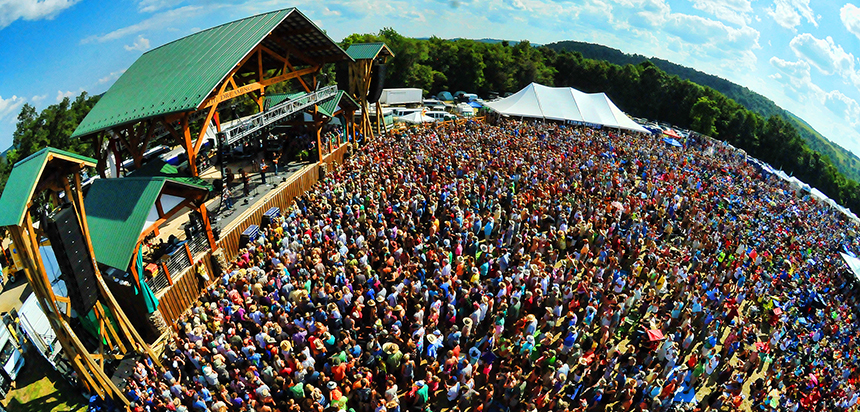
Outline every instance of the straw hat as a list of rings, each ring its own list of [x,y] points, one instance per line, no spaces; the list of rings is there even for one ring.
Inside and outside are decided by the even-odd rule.
[[[396,343],[392,342],[388,342],[383,345],[383,351],[389,354],[393,354],[399,351],[399,347]]]
[[[473,323],[472,319],[468,317],[467,317],[463,319],[464,324],[464,328],[467,327],[471,327]]]
[[[372,299],[370,299],[367,303],[367,305],[371,307],[375,307],[376,305],[376,301]]]
[[[376,301],[379,303],[383,303],[385,299],[385,297],[381,295],[377,295],[379,296],[376,296]]]
[[[426,336],[428,343],[431,345],[435,344],[438,338],[435,335],[431,334]]]
[[[403,311],[403,307],[399,304],[397,304],[394,309],[395,312],[399,312]]]
[[[316,339],[314,342],[314,346],[317,350],[321,350],[324,349],[324,342],[321,340],[323,339]]]
[[[333,381],[329,381],[327,384],[327,388],[330,390],[334,390],[337,388],[337,384]]]

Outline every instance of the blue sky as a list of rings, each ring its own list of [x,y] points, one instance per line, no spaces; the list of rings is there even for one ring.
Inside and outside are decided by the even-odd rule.
[[[98,2],[86,0],[0,0],[0,109],[0,151],[10,145],[19,107],[28,102],[40,109],[85,90],[93,95],[104,92],[144,51],[205,28],[261,12],[296,6],[338,41],[353,32],[375,32],[389,26],[407,36],[526,39],[538,44],[569,39],[600,43],[628,52],[663,58],[729,79],[764,95],[803,118],[826,137],[860,155],[860,60],[853,53],[860,55],[860,0],[819,1],[813,0],[597,0],[558,1],[544,0],[341,0],[284,2],[280,1],[202,0],[119,0]]]

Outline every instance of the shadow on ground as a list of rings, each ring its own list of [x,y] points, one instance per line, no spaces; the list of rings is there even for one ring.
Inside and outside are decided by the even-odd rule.
[[[30,346],[26,355],[26,363],[20,372],[15,383],[3,403],[7,411],[14,412],[82,411],[86,409],[87,404],[86,400],[77,389],[73,387],[43,358],[37,353],[35,348]]]

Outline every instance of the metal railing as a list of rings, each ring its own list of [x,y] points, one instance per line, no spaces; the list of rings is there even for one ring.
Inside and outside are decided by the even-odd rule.
[[[170,285],[170,281],[167,277],[166,273],[162,269],[159,264],[157,273],[153,277],[145,280],[147,284],[153,292],[153,293],[157,293],[162,290],[168,288]]]
[[[281,103],[270,108],[266,111],[253,116],[241,122],[234,127],[223,131],[227,145],[231,145],[242,140],[244,138],[262,132],[265,127],[276,123],[281,120],[306,108],[335,96],[337,93],[337,86],[328,86],[319,90],[294,99],[288,100]]]

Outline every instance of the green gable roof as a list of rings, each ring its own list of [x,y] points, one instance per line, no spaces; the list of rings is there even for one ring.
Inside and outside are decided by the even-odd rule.
[[[346,52],[353,60],[375,59],[384,49],[383,55],[387,55],[394,56],[393,52],[382,42],[377,42],[375,43],[360,43],[351,45]]]
[[[45,168],[51,162],[59,160],[63,163],[83,163],[87,166],[94,167],[97,161],[88,157],[53,148],[47,147],[18,162],[14,165],[0,200],[0,227],[20,225],[23,220],[28,202],[33,195]]]
[[[180,185],[189,190],[203,190],[196,186],[191,186],[177,182],[165,177],[124,177],[126,178],[97,179],[90,189],[84,202],[93,248],[97,262],[123,270],[127,269],[133,256],[134,250],[141,233],[146,228],[147,218],[165,185]]]
[[[320,104],[319,109],[325,116],[333,117],[333,115],[337,110],[338,106],[349,106],[355,109],[359,107],[355,100],[348,94],[343,91],[338,91],[336,95]]]
[[[160,159],[156,158],[139,168],[129,174],[128,177],[164,177],[172,181],[197,187],[209,191],[213,190],[212,185],[205,180],[198,177],[184,175],[174,166],[167,163]]]
[[[96,260],[100,263],[123,270],[127,269],[139,237],[151,209],[157,200],[166,179],[162,178],[114,178],[96,180],[90,189],[84,202],[91,239]]]
[[[290,8],[261,14],[214,27],[171,42],[147,52],[131,65],[106,93],[76,129],[71,137],[77,137],[101,131],[115,126],[134,123],[147,118],[176,113],[195,111],[231,71],[259,44],[271,34],[276,33],[293,47],[299,50],[307,50],[304,54],[319,61],[350,60],[344,51],[309,19],[296,9]],[[283,48],[268,39],[267,47],[276,51]],[[291,55],[294,65],[306,65]]]

